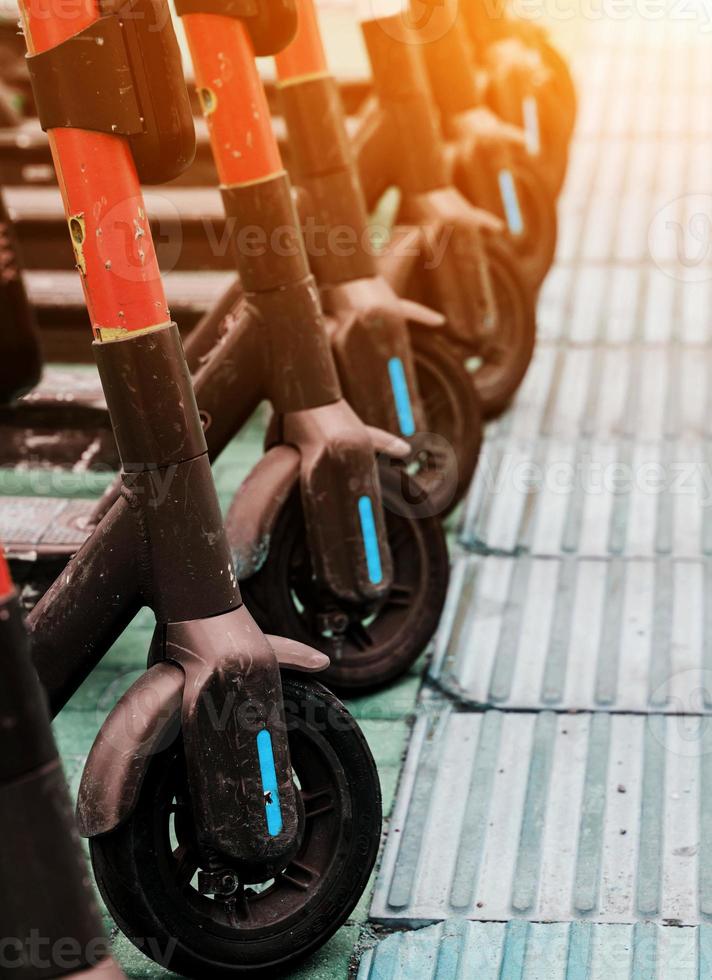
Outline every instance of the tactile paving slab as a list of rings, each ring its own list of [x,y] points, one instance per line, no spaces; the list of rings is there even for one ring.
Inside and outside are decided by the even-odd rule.
[[[650,924],[622,925],[601,925],[579,922],[569,924],[512,922],[508,924],[450,920],[445,923],[411,932],[396,932],[363,955],[357,980],[521,980],[706,980],[712,973],[712,927],[668,928]]]
[[[633,8],[629,8],[630,18],[613,17],[606,23],[586,24],[587,43],[591,43],[595,32],[596,42],[587,55],[576,58],[582,95],[577,125],[577,133],[593,136],[602,141],[616,134],[634,138],[645,135],[684,135],[691,132],[701,135],[710,132],[710,120],[704,114],[705,96],[711,84],[707,42],[710,19],[701,5],[696,12],[692,5],[679,18],[671,12],[656,23],[633,16]]]
[[[542,345],[537,350],[525,379],[509,411],[487,429],[489,438],[511,437],[524,442],[541,436],[568,439],[584,437],[600,440],[629,439],[641,442],[657,442],[672,438],[705,439],[712,437],[712,347],[664,346],[645,347],[618,346],[557,347]]]
[[[457,916],[483,921],[526,920],[564,922],[580,919],[604,923],[654,922],[675,926],[696,925],[712,916],[712,727],[708,718],[596,713],[458,712],[449,707],[433,707],[416,722],[374,894],[370,917],[385,924],[414,926]]]
[[[542,288],[538,306],[537,338],[539,343],[596,344],[642,344],[657,345],[672,342],[693,345],[708,344],[712,338],[707,312],[712,304],[712,276],[697,282],[683,282],[654,266],[629,266],[600,263],[575,267],[559,263],[550,273]]]
[[[712,610],[704,598],[712,595],[712,560],[644,559],[519,558],[464,556],[456,560],[429,674],[435,688],[467,705],[489,705],[509,708],[624,711],[694,714],[712,711]]]
[[[712,554],[712,440],[686,440],[645,443],[631,440],[557,439],[541,438],[534,440],[487,440],[464,509],[460,538],[466,549],[507,554],[559,555],[649,557],[666,554],[689,558]]]

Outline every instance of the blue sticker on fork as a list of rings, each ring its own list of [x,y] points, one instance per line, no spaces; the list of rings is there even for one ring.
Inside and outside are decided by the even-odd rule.
[[[498,176],[500,191],[508,227],[511,234],[515,236],[521,235],[524,230],[524,222],[518,198],[516,187],[513,176],[510,170],[505,169],[500,171]]]
[[[276,836],[281,832],[283,824],[271,735],[267,729],[263,729],[258,733],[256,738],[264,798],[264,802],[268,832],[270,836]]]
[[[388,370],[401,434],[406,437],[412,436],[415,432],[415,426],[405,370],[402,360],[397,357],[391,357],[388,362]]]
[[[359,498],[358,506],[362,535],[364,542],[369,579],[372,584],[379,584],[383,577],[379,546],[372,503],[369,497],[365,495]]]

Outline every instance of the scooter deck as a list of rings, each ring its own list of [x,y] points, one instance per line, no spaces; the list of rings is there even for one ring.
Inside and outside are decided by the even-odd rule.
[[[69,466],[78,473],[97,468],[118,469],[118,456],[97,372],[80,367],[51,367],[46,370],[40,384],[15,405],[0,407],[0,467],[43,469]]]
[[[22,604],[28,612],[43,595],[71,558],[85,542],[93,527],[93,516],[97,503],[95,499],[69,499],[26,496],[0,497],[0,534],[15,583],[21,591]]]

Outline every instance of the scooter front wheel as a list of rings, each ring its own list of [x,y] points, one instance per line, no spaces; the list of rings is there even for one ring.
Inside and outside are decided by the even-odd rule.
[[[556,88],[560,101],[562,115],[566,128],[572,133],[575,125],[577,114],[577,92],[574,80],[566,60],[558,49],[544,36],[539,36],[537,43],[540,55],[545,64],[556,80]]]
[[[457,187],[476,207],[492,212],[509,224],[509,243],[517,256],[526,279],[534,289],[538,289],[549,271],[554,260],[558,233],[556,206],[548,185],[537,166],[522,153],[517,153],[517,159],[507,168],[492,167],[478,155],[463,152],[458,158],[454,174]],[[487,179],[480,179],[484,173]]]
[[[381,467],[381,486],[387,534],[393,562],[393,584],[387,596],[374,606],[348,604],[320,589],[315,579],[298,487],[282,509],[272,532],[269,553],[258,572],[240,583],[243,598],[258,624],[267,632],[289,636],[324,652],[330,657],[331,665],[321,676],[329,687],[348,694],[358,694],[384,686],[406,672],[424,650],[436,631],[445,600],[449,575],[449,557],[441,521],[431,514],[431,505],[421,486],[404,472]]]
[[[491,237],[486,243],[488,267],[494,303],[493,322],[486,322],[476,331],[471,343],[463,346],[463,358],[481,403],[484,416],[490,418],[497,416],[506,408],[526,375],[533,354],[536,337],[536,306],[533,292],[526,282],[516,257],[510,246]]]
[[[409,332],[419,391],[424,410],[427,432],[422,439],[418,436],[416,453],[418,464],[417,476],[430,497],[433,513],[443,517],[452,511],[467,493],[477,466],[483,435],[482,407],[463,363],[453,354],[451,346],[441,334],[434,329],[411,325]]]
[[[558,226],[555,202],[551,197],[549,189],[534,170],[524,166],[517,166],[513,175],[520,207],[523,218],[523,226],[520,232],[511,234],[512,247],[520,261],[523,272],[527,280],[535,289],[539,288],[552,266],[556,250]]]
[[[199,870],[208,870],[197,843],[189,795],[182,739],[151,760],[136,807],[129,820],[110,833],[91,840],[91,854],[98,887],[112,915],[123,932],[141,951],[165,967],[189,977],[270,977],[296,963],[325,943],[349,916],[365,888],[376,858],[381,834],[381,798],[377,770],[364,736],[346,708],[323,685],[299,675],[284,673],[282,685],[293,772],[304,810],[304,828],[298,854],[280,875],[259,885],[242,885],[234,874],[234,892],[220,896],[202,894],[197,886]]]

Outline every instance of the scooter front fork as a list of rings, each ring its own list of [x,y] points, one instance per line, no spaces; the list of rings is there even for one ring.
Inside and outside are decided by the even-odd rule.
[[[498,307],[488,260],[486,238],[488,234],[499,235],[503,226],[498,219],[470,206],[454,188],[446,187],[429,192],[410,196],[403,201],[403,218],[419,227],[422,238],[422,261],[418,271],[427,283],[428,296],[433,306],[445,315],[449,335],[470,347],[496,333],[498,325]]]
[[[305,818],[293,783],[279,669],[275,652],[252,618],[245,605],[212,618],[159,625],[153,642],[152,658],[177,664],[186,675],[180,719],[184,748],[190,762],[188,776],[199,843],[214,870],[201,873],[198,885],[201,893],[229,895],[234,872],[241,883],[262,882],[278,874],[297,853]]]
[[[376,602],[388,594],[393,580],[393,566],[385,525],[376,455],[379,450],[401,456],[403,445],[388,434],[368,429],[345,400],[307,410],[288,412],[278,418],[280,441],[298,449],[300,454],[300,489],[316,580],[340,600],[359,606]]]
[[[379,275],[363,279],[353,280],[322,290],[332,347],[345,397],[362,421],[408,440],[425,431],[426,423],[417,383],[407,325],[400,302],[386,282]]]

